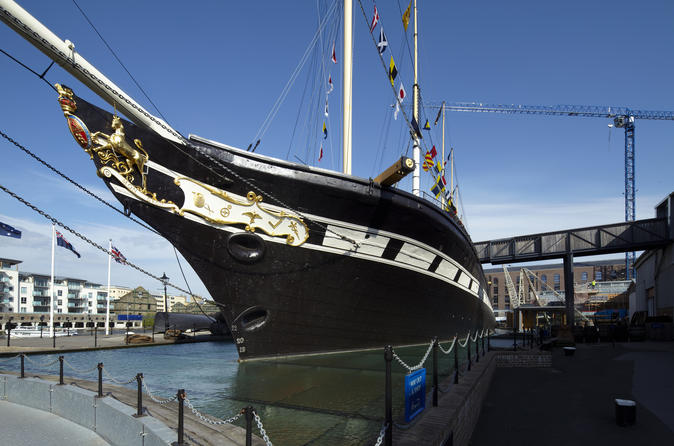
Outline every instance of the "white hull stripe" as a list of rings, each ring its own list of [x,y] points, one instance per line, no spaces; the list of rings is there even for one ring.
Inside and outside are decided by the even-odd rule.
[[[405,236],[310,214],[303,214],[306,218],[328,225],[321,245],[305,243],[295,249],[308,249],[353,257],[399,267],[436,278],[467,292],[491,307],[486,290],[480,290],[479,282],[460,264],[445,254],[429,246]],[[186,212],[182,217],[200,224],[231,233],[246,232],[242,228],[212,224],[195,215]],[[403,241],[403,245],[393,261],[382,257],[388,243],[393,239]],[[148,161],[148,167],[172,178],[185,176]],[[138,201],[141,201],[125,188],[115,183],[109,183],[115,192]],[[264,241],[286,245],[284,238],[272,237],[265,234],[256,232]],[[436,256],[442,258],[435,271],[428,271]],[[289,210],[265,203],[266,207],[274,211]],[[338,236],[344,236],[357,242],[356,246]],[[458,271],[462,271],[457,281],[454,280]]]

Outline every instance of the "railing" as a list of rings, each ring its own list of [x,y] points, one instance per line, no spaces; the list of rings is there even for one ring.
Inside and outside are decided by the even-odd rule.
[[[152,392],[142,373],[138,373],[128,380],[119,379],[108,373],[101,361],[91,368],[85,369],[78,369],[68,362],[62,354],[52,361],[38,362],[32,359],[27,355],[22,353],[13,357],[0,359],[0,364],[7,363],[18,358],[20,362],[20,379],[25,378],[26,368],[26,361],[42,369],[52,367],[58,363],[59,371],[59,380],[58,385],[64,385],[64,366],[81,375],[97,373],[97,398],[104,398],[103,385],[104,377],[115,384],[124,386],[136,382],[137,396],[135,417],[147,416],[147,410],[143,403],[143,394],[147,395],[154,403],[165,405],[176,401],[178,406],[177,435],[177,442],[172,444],[179,446],[188,445],[185,441],[184,424],[184,410],[185,404],[202,423],[214,425],[232,424],[243,416],[245,420],[245,437],[247,446],[252,444],[253,424],[254,420],[260,434],[267,446],[274,446],[265,430],[260,416],[252,406],[245,407],[231,417],[226,419],[211,418],[200,413],[188,398],[184,389],[180,389],[171,397],[163,399]]]

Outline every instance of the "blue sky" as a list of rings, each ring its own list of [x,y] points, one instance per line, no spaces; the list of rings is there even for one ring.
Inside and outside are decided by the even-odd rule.
[[[565,104],[626,106],[646,110],[674,110],[674,57],[674,3],[665,0],[540,2],[483,0],[470,2],[420,1],[420,84],[425,102],[474,101],[494,103],[544,105]],[[120,1],[113,4],[87,0],[77,2],[171,124],[184,135],[191,133],[243,148],[250,143],[287,82],[317,28],[318,15],[332,3],[325,1],[192,2]],[[607,119],[452,113],[447,115],[446,145],[454,147],[465,221],[474,241],[624,220],[624,131],[609,128]],[[179,285],[184,286],[171,245],[84,195],[0,139],[0,183],[103,246],[110,237],[129,260],[160,276],[164,272]],[[0,54],[0,71],[4,89],[0,129],[82,184],[116,204],[94,172],[92,163],[71,138],[51,88]],[[364,178],[374,176],[406,150],[405,132],[400,120],[391,122],[388,134],[382,131],[391,115],[392,93],[357,1],[355,5],[353,173]],[[322,121],[322,88],[314,88],[319,106],[311,119],[301,116],[298,135],[290,140],[298,115],[308,70],[302,71],[257,151],[296,162],[296,156],[322,168],[339,169],[338,161],[341,66],[329,63],[330,32],[336,25],[330,20],[322,43],[324,59],[313,56],[305,67],[329,67],[336,87],[330,97],[329,135],[323,160],[317,163],[320,139],[297,136],[307,129],[316,132]],[[653,206],[674,189],[674,121],[637,121],[636,128],[637,219],[653,217]],[[74,41],[76,50],[149,110],[155,112],[70,0],[24,1],[19,3],[63,39]],[[0,256],[23,260],[23,271],[49,272],[49,222],[2,192],[0,196],[0,220],[24,231],[22,240],[0,237]],[[407,1],[378,1],[377,7],[409,99],[412,92],[412,67],[404,41],[400,13]],[[57,274],[107,282],[107,257],[66,232],[66,236],[84,256],[79,260],[66,250],[57,249]],[[41,73],[50,61],[2,24],[0,47]],[[161,285],[123,266],[114,265],[112,283],[158,291]],[[70,85],[78,94],[101,105],[95,97],[63,70],[54,66],[45,79]],[[189,284],[198,293],[207,293],[186,263]],[[440,130],[435,127],[431,139],[440,146]],[[363,0],[364,9],[370,17],[374,3]],[[341,44],[337,41],[337,56],[341,63]],[[421,184],[428,189],[430,177]]]

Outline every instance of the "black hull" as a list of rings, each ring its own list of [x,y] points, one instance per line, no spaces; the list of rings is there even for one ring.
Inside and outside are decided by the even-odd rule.
[[[459,223],[434,205],[412,195],[365,180],[272,159],[194,139],[187,146],[170,143],[125,121],[124,128],[128,142],[139,138],[152,163],[147,170],[147,190],[183,209],[191,198],[177,186],[183,176],[242,198],[253,191],[264,199],[260,205],[274,207],[301,217],[308,230],[307,241],[297,246],[299,233],[295,230],[295,247],[282,236],[246,231],[243,223],[223,224],[192,213],[176,212],[134,195],[117,178],[101,176],[120,202],[170,241],[190,263],[216,301],[220,303],[242,359],[383,347],[387,344],[398,345],[426,343],[435,336],[445,339],[494,327],[495,323],[486,292],[486,282],[471,241]],[[76,97],[78,116],[90,130],[111,134],[112,115]],[[94,161],[100,173],[105,164],[95,155]],[[140,175],[135,175],[131,183],[140,186]]]

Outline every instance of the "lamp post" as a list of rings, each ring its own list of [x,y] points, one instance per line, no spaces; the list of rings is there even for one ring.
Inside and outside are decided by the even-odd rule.
[[[43,323],[44,319],[44,315],[41,315],[40,318],[40,324],[39,322],[40,330],[40,337],[42,340],[43,336],[43,327],[44,327]]]
[[[168,329],[169,324],[168,321],[168,307],[167,288],[167,284],[169,280],[169,279],[164,272],[163,275],[160,279],[162,281],[164,288],[164,295],[165,323],[165,334]]]

